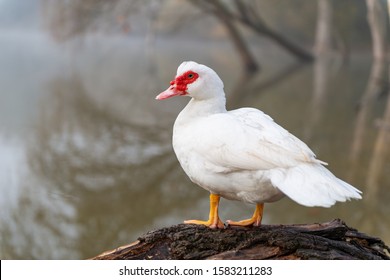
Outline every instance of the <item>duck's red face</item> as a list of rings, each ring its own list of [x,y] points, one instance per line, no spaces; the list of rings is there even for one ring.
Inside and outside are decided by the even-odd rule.
[[[161,100],[169,98],[175,96],[186,95],[190,94],[186,91],[188,90],[188,85],[192,84],[193,83],[197,80],[199,76],[196,72],[192,71],[187,71],[170,82],[170,86],[171,85],[168,89],[161,93],[156,97],[157,100]]]

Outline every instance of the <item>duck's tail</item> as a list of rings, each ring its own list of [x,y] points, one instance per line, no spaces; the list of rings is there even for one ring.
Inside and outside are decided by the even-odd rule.
[[[360,199],[362,198],[361,194],[362,192],[351,185],[341,180],[335,176],[325,167],[319,164],[312,164],[308,163],[287,169],[276,169],[271,171],[272,184],[282,191],[286,195],[298,203],[307,206],[314,206],[329,207],[338,202],[343,202],[352,199]]]

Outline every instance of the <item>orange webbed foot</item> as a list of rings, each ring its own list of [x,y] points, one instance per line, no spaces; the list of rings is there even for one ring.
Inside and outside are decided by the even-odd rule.
[[[209,227],[213,229],[220,228],[224,228],[224,224],[217,216],[217,219],[204,221],[200,220],[187,220],[183,222],[186,224],[192,224],[203,225]]]
[[[261,224],[263,214],[264,204],[257,204],[256,207],[255,211],[252,217],[249,219],[244,220],[240,221],[234,221],[228,220],[227,223],[230,226],[246,226],[244,227],[251,226],[260,226]]]
[[[197,220],[187,220],[183,222],[186,224],[193,224],[204,225],[211,228],[224,228],[224,224],[220,219],[218,214],[218,210],[220,198],[220,196],[215,194],[210,194],[210,207],[209,218],[207,221]]]

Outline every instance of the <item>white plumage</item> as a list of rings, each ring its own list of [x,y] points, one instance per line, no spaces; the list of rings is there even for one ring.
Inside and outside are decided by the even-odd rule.
[[[223,83],[217,74],[211,69],[203,65],[192,62],[183,62],[179,67],[175,78],[168,89],[155,98],[164,99],[179,95],[187,95],[193,98],[175,120],[173,135],[173,148],[182,167],[191,180],[212,194],[210,198],[217,199],[216,205],[211,205],[209,221],[204,222],[193,220],[188,222],[205,224],[212,227],[220,227],[221,223],[218,216],[218,207],[219,197],[253,203],[261,206],[261,213],[263,203],[276,201],[286,195],[298,203],[307,206],[316,206],[329,207],[338,201],[345,201],[351,198],[361,199],[360,191],[336,177],[325,167],[326,163],[319,160],[306,144],[274,122],[271,117],[254,108],[243,108],[231,111],[226,110]],[[260,224],[262,217],[255,217],[256,211],[253,218],[243,222],[229,222],[233,224],[244,225]],[[216,212],[216,218],[212,211]]]

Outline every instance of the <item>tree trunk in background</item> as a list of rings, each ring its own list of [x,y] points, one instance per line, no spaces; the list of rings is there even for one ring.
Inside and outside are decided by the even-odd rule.
[[[240,55],[244,65],[245,71],[248,75],[256,72],[260,69],[256,61],[256,60],[250,51],[249,48],[245,42],[243,37],[229,15],[229,13],[226,9],[223,4],[218,1],[220,0],[215,0],[210,2],[213,3],[216,8],[214,11],[215,16],[221,21],[226,28],[237,50]]]
[[[355,126],[351,148],[350,156],[351,168],[349,178],[354,177],[359,164],[359,158],[363,149],[367,130],[371,129],[373,123],[368,123],[369,116],[371,115],[374,108],[372,102],[387,90],[388,79],[386,75],[389,66],[386,60],[386,18],[385,9],[380,0],[366,0],[367,7],[368,11],[367,16],[372,36],[373,46],[372,50],[373,54],[373,61],[370,74],[365,91],[360,101],[358,113],[356,117]],[[383,168],[383,162],[387,152],[387,147],[390,112],[390,100],[388,100],[383,119],[376,124],[379,130],[372,157],[366,182],[368,189],[365,193],[367,198],[374,197],[378,194],[380,184],[378,181],[378,177]],[[389,0],[388,3],[390,10],[390,5]]]
[[[266,24],[259,13],[247,2],[237,0],[233,0],[234,8],[230,8],[226,3],[219,0],[188,0],[194,5],[201,9],[206,13],[211,14],[217,18],[225,27],[243,62],[246,74],[252,74],[258,71],[260,67],[257,63],[248,46],[242,33],[236,25],[235,22],[240,23],[258,34],[266,37],[277,43],[280,47],[296,57],[301,61],[309,62],[314,60],[314,58],[310,51],[307,50],[280,33],[275,31]]]
[[[378,134],[375,143],[369,166],[367,180],[367,186],[369,186],[365,192],[365,198],[370,201],[376,200],[378,196],[379,191],[382,186],[380,180],[381,176],[386,170],[386,159],[388,158],[390,137],[390,92],[388,92],[386,106],[383,117],[377,120],[375,124],[378,130]],[[389,79],[390,82],[390,76]]]
[[[236,7],[236,13],[230,13],[230,17],[235,19],[254,31],[260,35],[267,37],[275,42],[286,51],[295,56],[302,61],[311,61],[314,59],[312,54],[304,48],[297,44],[292,41],[280,33],[275,31],[267,25],[261,17],[261,15],[249,5],[243,1],[239,0],[235,0],[234,3]]]
[[[318,8],[317,23],[315,43],[314,50],[317,56],[320,55],[325,54],[330,52],[332,48],[332,6],[330,0],[318,0]]]
[[[151,76],[154,79],[158,79],[158,69],[156,61],[157,61],[156,52],[156,20],[158,19],[159,13],[161,10],[161,1],[155,0],[153,1],[148,1],[147,8],[147,18],[146,16],[147,21],[145,41],[146,46],[145,48],[145,52],[147,71],[149,75],[148,80]],[[159,89],[155,88],[156,84],[152,83],[146,82],[146,85],[150,91],[155,91]]]
[[[377,120],[376,124],[379,130],[375,144],[374,149],[370,163],[367,181],[367,184],[370,188],[366,191],[366,195],[370,197],[377,197],[379,190],[381,186],[379,179],[382,172],[384,172],[385,161],[389,151],[390,129],[390,90],[388,87],[387,101],[385,110],[382,119]],[[385,49],[386,45],[384,43],[383,46],[373,46],[374,57],[376,57],[376,64],[380,63],[379,59],[383,53],[385,56]],[[389,23],[390,23],[390,0],[387,0],[387,3]],[[386,65],[390,70],[390,64],[383,61],[383,69]],[[382,37],[384,42],[386,41],[385,34],[384,32]],[[388,82],[390,85],[390,72],[389,70],[388,78]],[[367,0],[367,6],[369,2],[375,2],[373,1]],[[381,39],[377,39],[379,44],[382,39]],[[386,24],[385,19],[382,23]],[[383,27],[383,31],[385,31],[385,27]],[[380,36],[378,34],[374,36]],[[371,3],[370,5],[375,5]],[[383,15],[385,13],[380,13]],[[374,10],[374,6],[372,9]],[[369,18],[370,21],[370,15]]]
[[[386,55],[386,25],[387,25],[384,5],[381,4],[381,0],[366,0],[367,10],[367,15],[368,23],[370,28],[372,39],[372,48],[373,56],[375,60],[380,59],[385,59]]]
[[[260,70],[259,66],[239,30],[237,26],[235,25],[230,13],[225,6],[225,5],[218,0],[190,0],[191,3],[204,11],[204,12],[213,14],[222,24],[226,29],[235,47],[241,58],[242,63],[245,70],[245,74],[249,74],[250,75]]]
[[[241,22],[254,31],[259,34],[267,37],[277,43],[279,46],[302,61],[310,62],[314,60],[313,56],[311,53],[281,34],[271,30],[268,26],[257,23],[249,22],[244,19],[239,19]]]

